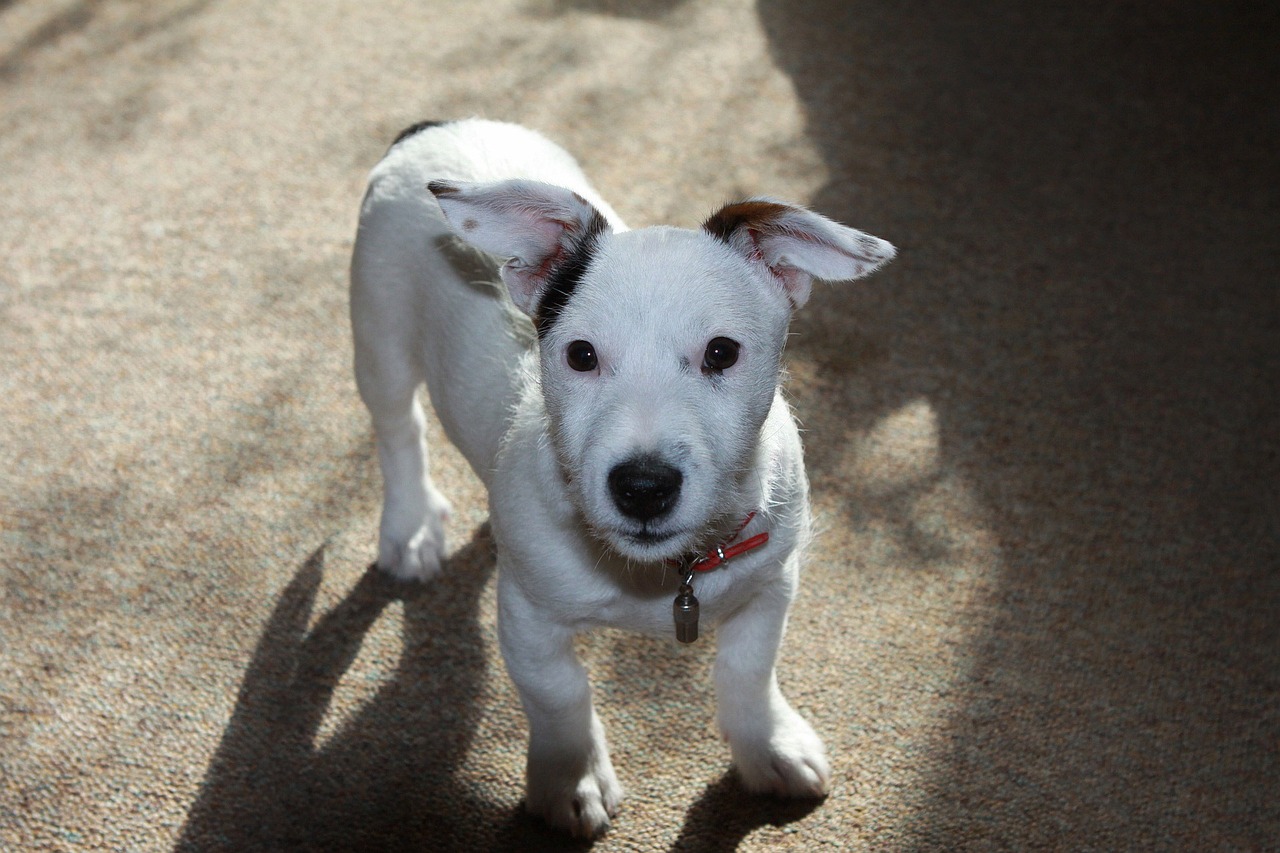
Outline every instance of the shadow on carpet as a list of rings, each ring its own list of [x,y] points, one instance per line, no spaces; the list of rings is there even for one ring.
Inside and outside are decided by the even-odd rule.
[[[280,596],[245,675],[233,713],[176,849],[385,849],[463,839],[481,823],[488,833],[523,832],[527,818],[478,801],[456,781],[454,771],[467,752],[480,714],[475,698],[486,676],[486,659],[477,619],[477,600],[493,570],[492,545],[483,531],[449,560],[451,570],[426,586],[395,582],[371,567],[342,601],[307,629],[324,570],[325,550],[323,545],[300,567]],[[395,601],[403,606],[403,647],[397,671],[362,708],[321,746],[315,741],[336,687],[355,659],[365,635],[384,610]]]

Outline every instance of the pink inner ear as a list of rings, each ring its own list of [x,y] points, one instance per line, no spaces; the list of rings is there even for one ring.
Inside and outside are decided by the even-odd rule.
[[[755,228],[748,228],[747,231],[751,239],[752,247],[749,259],[755,262],[765,262],[765,257],[761,247],[760,234],[759,230]]]
[[[769,235],[762,235],[760,228],[746,227],[746,231],[750,238],[751,246],[749,260],[764,265],[781,286],[795,309],[799,308],[807,302],[811,289],[811,276],[802,270],[782,263],[771,263],[762,245],[762,240]]]
[[[811,291],[812,277],[807,273],[796,268],[780,265],[768,266],[770,271],[782,286],[794,307],[799,308],[807,302]]]
[[[768,266],[770,271],[782,284],[789,292],[799,285],[801,280],[806,274],[794,268],[781,265]]]
[[[565,235],[575,233],[579,228],[577,223],[543,215],[532,215],[529,220],[529,225],[538,235],[543,252],[553,252],[556,248],[561,246]]]
[[[564,245],[558,242],[556,244],[555,251],[545,257],[543,261],[539,264],[535,274],[537,278],[544,280],[550,275],[552,271],[564,261],[567,255]]]

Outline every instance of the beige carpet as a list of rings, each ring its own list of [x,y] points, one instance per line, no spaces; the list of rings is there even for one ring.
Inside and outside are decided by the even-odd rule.
[[[380,488],[369,427],[351,380],[345,273],[364,176],[400,128],[420,119],[480,115],[526,122],[565,143],[631,224],[693,224],[725,200],[755,192],[795,199],[896,243],[901,259],[867,283],[820,289],[797,322],[789,360],[822,528],[785,648],[781,681],[832,749],[835,789],[823,804],[789,804],[743,794],[711,725],[710,642],[693,649],[608,632],[582,641],[628,800],[599,850],[1267,850],[1280,840],[1280,169],[1276,14],[1246,3],[1108,3],[582,0],[282,3],[259,0],[0,0],[0,848],[8,850],[523,850],[564,846],[521,810],[524,721],[495,650],[492,558],[483,492],[452,449],[437,452],[439,477],[458,508],[448,575],[426,588],[399,587],[365,571],[374,554]]]

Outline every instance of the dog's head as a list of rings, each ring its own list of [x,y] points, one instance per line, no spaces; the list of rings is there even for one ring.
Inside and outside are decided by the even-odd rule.
[[[813,278],[842,281],[867,275],[895,255],[890,243],[840,225],[802,208],[760,198],[723,207],[696,230],[661,227],[615,233],[594,206],[568,189],[527,181],[507,181],[493,184],[433,183],[430,188],[457,234],[478,248],[508,259],[500,271],[516,305],[533,319],[539,341],[542,385],[553,445],[574,504],[594,533],[623,556],[645,562],[671,558],[697,547],[728,512],[739,512],[761,464],[762,429],[774,401],[791,310],[807,302]]]

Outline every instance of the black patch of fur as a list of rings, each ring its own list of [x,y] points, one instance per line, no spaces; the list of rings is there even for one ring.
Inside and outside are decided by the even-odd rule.
[[[452,123],[448,121],[431,121],[429,120],[416,123],[406,128],[398,134],[392,143],[391,147],[420,132],[427,129]]]
[[[609,226],[600,212],[594,211],[583,232],[574,243],[561,263],[555,267],[550,276],[539,306],[535,323],[539,339],[544,338],[560,315],[592,262],[600,236]]]
[[[767,230],[777,218],[790,211],[786,205],[760,200],[750,200],[727,205],[707,219],[702,226],[708,233],[725,243],[730,243],[735,232],[744,227],[754,229]]]

